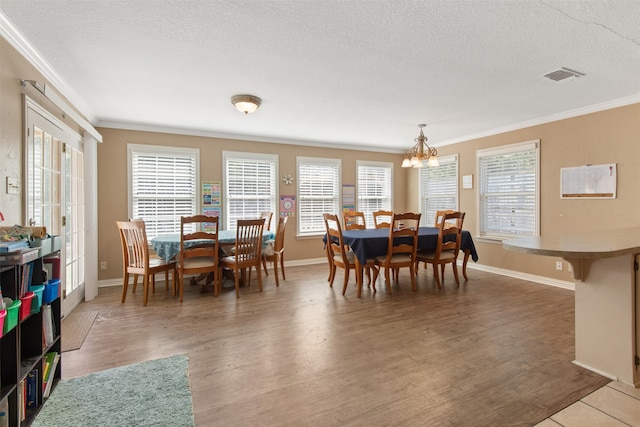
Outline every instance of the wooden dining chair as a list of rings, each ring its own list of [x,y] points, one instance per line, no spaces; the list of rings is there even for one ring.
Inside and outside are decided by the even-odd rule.
[[[436,283],[439,289],[441,286],[440,274],[444,280],[444,271],[446,264],[452,264],[455,280],[459,286],[459,279],[457,267],[457,258],[460,250],[462,230],[465,215],[464,211],[441,214],[438,226],[439,231],[435,250],[429,251],[418,251],[415,258],[416,265],[421,262],[433,265],[433,270]]]
[[[389,230],[388,246],[386,255],[375,258],[374,284],[378,276],[380,269],[384,268],[385,272],[385,283],[388,294],[392,294],[389,272],[391,270],[394,274],[396,282],[398,281],[400,268],[408,267],[410,271],[412,290],[416,292],[415,265],[415,260],[418,244],[419,225],[421,213],[405,213],[403,214],[393,214]]]
[[[276,232],[275,240],[272,254],[262,253],[262,261],[266,277],[268,276],[267,265],[267,261],[273,262],[273,268],[276,282],[276,286],[279,286],[278,269],[278,263],[282,272],[283,280],[286,280],[284,266],[284,240],[287,221],[289,217],[285,216],[279,218],[278,225]]]
[[[347,212],[343,213],[343,224],[344,230],[349,230],[366,229],[366,221],[364,213],[359,211],[357,212]],[[370,286],[372,281],[371,278],[371,268],[367,267],[365,270],[368,280],[368,285]]]
[[[263,230],[266,222],[262,219],[256,219],[254,220],[237,220],[235,247],[232,251],[232,255],[224,257],[220,260],[220,268],[225,268],[232,269],[235,274],[235,283],[236,297],[239,298],[239,293],[240,273],[248,270],[248,280],[247,282],[250,287],[252,267],[256,269],[259,289],[262,293],[261,260]],[[216,283],[219,287],[220,282]]]
[[[270,230],[271,223],[273,214],[273,212],[265,211],[263,212],[261,212],[261,218],[264,219],[265,225],[264,229],[269,230]]]
[[[149,254],[149,248],[144,221],[116,221],[121,241],[123,261],[123,288],[121,302],[125,303],[128,288],[129,276],[134,274],[134,280],[132,292],[136,291],[138,274],[143,276],[143,306],[147,305],[150,285],[155,292],[155,274],[165,272],[165,281],[168,287],[169,277],[170,270],[173,275],[173,294],[175,297],[176,291],[176,261],[166,261],[160,258],[151,258]]]
[[[157,258],[160,258],[154,250],[150,246],[149,252],[149,256],[150,260],[153,260]],[[134,274],[133,281],[133,289],[136,289],[137,285],[138,277],[140,275]],[[139,221],[143,222],[145,221],[141,218],[129,218],[129,221],[134,222]],[[152,281],[151,286],[151,291],[155,293],[155,283],[156,282]],[[166,288],[167,292],[169,289],[169,285],[168,281],[165,281]],[[145,225],[145,233],[146,231],[146,223]]]
[[[373,212],[374,224],[376,229],[385,228],[389,228],[393,217],[393,211],[385,211],[381,210]]]
[[[330,285],[332,288],[337,267],[345,269],[342,294],[345,295],[348,284],[350,270],[356,270],[356,264],[355,255],[344,242],[341,225],[337,215],[326,213],[323,215],[327,234],[327,248],[330,267],[330,275],[329,279]],[[367,261],[362,267],[366,269],[371,269],[374,265],[374,260],[372,259]],[[374,292],[375,290],[375,282],[374,284]]]
[[[186,274],[209,275],[213,273],[214,296],[218,295],[221,273],[219,267],[219,217],[211,217],[203,215],[197,215],[193,216],[182,216],[180,228],[180,248],[177,256],[178,260],[179,284],[180,303],[183,301],[184,277]],[[208,240],[205,242],[193,242],[197,240]]]
[[[342,216],[343,218],[343,224],[344,230],[361,229],[366,229],[366,223],[365,216],[363,212],[344,212]]]
[[[447,214],[451,214],[457,212],[454,210],[438,210],[440,211],[436,211],[436,214],[434,222],[434,227],[439,227],[441,220],[442,222],[442,217]],[[447,228],[454,225],[459,228],[462,228],[462,225],[459,219],[449,219],[449,220],[445,222],[445,228]]]

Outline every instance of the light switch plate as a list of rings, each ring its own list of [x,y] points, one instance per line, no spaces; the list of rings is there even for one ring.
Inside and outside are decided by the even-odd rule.
[[[6,177],[6,193],[9,194],[13,194],[17,195],[20,194],[21,185],[20,180],[19,178],[11,177]]]

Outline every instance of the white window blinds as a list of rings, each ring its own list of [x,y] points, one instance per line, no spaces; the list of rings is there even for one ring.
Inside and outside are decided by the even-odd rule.
[[[129,205],[130,218],[140,218],[144,220],[149,240],[159,234],[180,232],[180,216],[195,215],[197,208],[197,200],[199,151],[195,149],[160,147],[156,146],[128,144],[130,207]]]
[[[368,228],[373,228],[374,221],[372,213],[375,211],[384,210],[389,211],[393,210],[392,192],[393,163],[379,162],[373,162],[357,161],[357,210],[363,212],[365,216],[365,220]]]
[[[517,236],[539,236],[539,140],[523,143],[477,151],[478,160],[479,232],[480,237],[499,239]]]
[[[225,174],[225,229],[230,230],[235,230],[238,219],[254,219],[260,217],[261,212],[265,211],[274,212],[274,217],[278,217],[277,204],[277,171],[278,155],[245,153],[223,152]]]
[[[298,179],[298,235],[325,233],[325,227],[323,217],[324,213],[340,214],[340,187],[341,163],[339,159],[328,159],[297,157]]]
[[[458,210],[458,155],[447,156],[439,157],[440,166],[425,166],[419,170],[420,194],[420,199],[421,225],[432,227],[435,223],[436,212],[440,210]]]

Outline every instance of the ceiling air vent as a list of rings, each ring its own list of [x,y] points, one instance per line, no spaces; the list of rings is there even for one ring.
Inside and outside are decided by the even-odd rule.
[[[544,75],[544,77],[548,78],[555,81],[562,81],[562,80],[584,76],[584,74],[582,73],[565,68],[560,68]]]

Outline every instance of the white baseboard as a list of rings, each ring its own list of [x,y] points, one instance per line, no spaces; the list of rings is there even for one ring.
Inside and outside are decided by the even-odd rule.
[[[565,281],[521,272],[512,270],[503,269],[495,267],[469,262],[466,268],[488,272],[518,279],[530,281],[546,285],[557,287],[574,291],[575,287],[574,282]],[[327,262],[327,257],[304,259],[285,262],[285,267],[292,267],[308,265],[323,264]],[[117,278],[98,281],[98,287],[122,286],[122,278]],[[461,265],[461,260],[458,264]]]
[[[510,277],[534,282],[542,284],[575,291],[575,284],[574,282],[555,279],[543,276],[535,275],[517,271],[504,269],[471,262],[467,264],[467,269],[474,269]],[[460,266],[461,262],[459,262]]]
[[[322,257],[320,258],[305,259],[299,260],[285,261],[285,267],[295,267],[299,266],[320,264],[327,263],[327,257]],[[113,279],[99,280],[98,283],[98,288],[107,287],[118,286],[122,286],[123,280],[122,278],[117,278]]]

